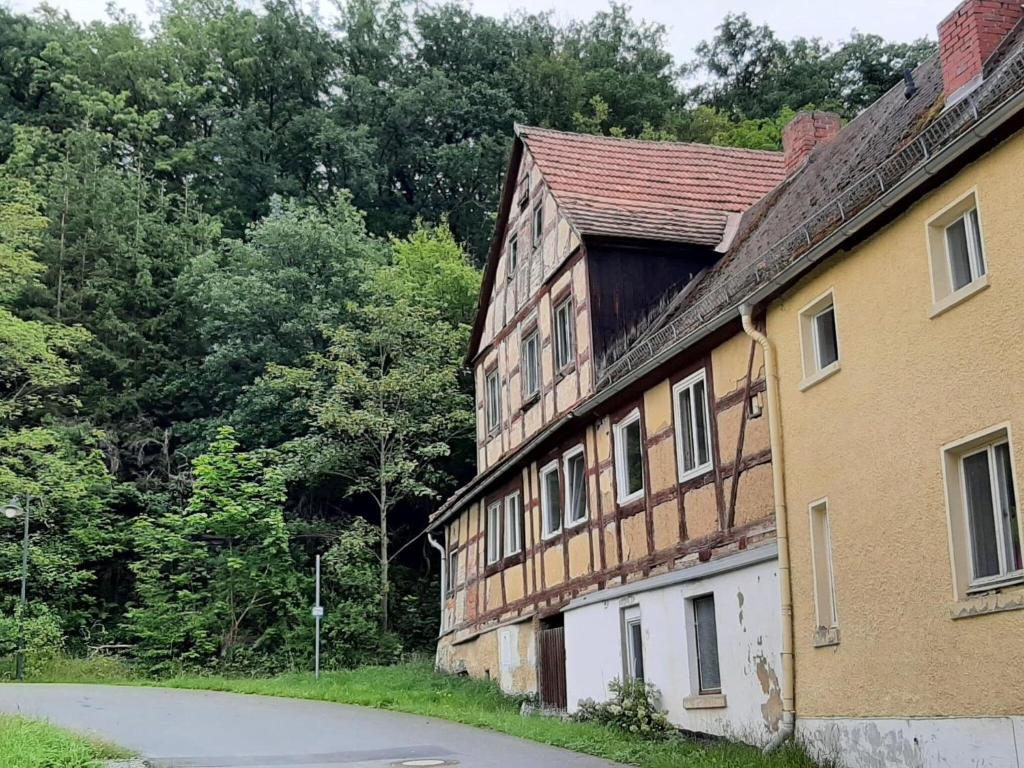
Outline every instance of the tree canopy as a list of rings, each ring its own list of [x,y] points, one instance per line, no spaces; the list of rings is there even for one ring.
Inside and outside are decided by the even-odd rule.
[[[435,573],[418,537],[436,501],[474,473],[472,381],[462,362],[516,123],[646,138],[778,149],[783,125],[797,109],[813,104],[852,117],[933,50],[932,42],[896,43],[857,33],[841,43],[784,39],[742,15],[729,15],[689,61],[674,60],[664,30],[615,3],[587,19],[562,24],[551,14],[482,15],[459,3],[419,4],[404,0],[343,0],[329,23],[294,0],[167,0],[149,30],[123,11],[86,25],[45,6],[28,15],[0,8],[0,495],[18,495],[33,504],[29,616],[38,642],[76,652],[115,643],[152,668],[226,666],[275,670],[309,662],[308,615],[314,554],[324,554],[328,604],[326,662],[350,664],[389,658],[432,639],[436,626]],[[10,653],[17,602],[19,531],[0,526],[0,655]]]

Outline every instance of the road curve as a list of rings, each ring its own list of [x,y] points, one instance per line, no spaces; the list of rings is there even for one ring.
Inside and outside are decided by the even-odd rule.
[[[614,763],[443,720],[330,703],[216,692],[117,686],[48,684],[0,685],[0,712],[43,718],[66,728],[96,735],[137,752],[154,768],[376,768],[397,765],[456,765],[480,768],[519,766],[526,768],[613,768]]]

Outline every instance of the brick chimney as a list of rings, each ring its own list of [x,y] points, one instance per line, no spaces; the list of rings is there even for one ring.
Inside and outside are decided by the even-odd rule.
[[[784,169],[787,176],[793,173],[803,164],[810,153],[816,146],[830,142],[837,136],[842,126],[841,119],[836,113],[820,111],[801,111],[784,127],[782,135],[785,161]]]
[[[985,62],[998,47],[1005,37],[1024,16],[1020,0],[965,0],[938,25],[938,32],[945,96],[948,103],[956,100],[957,94],[962,95],[981,79]]]

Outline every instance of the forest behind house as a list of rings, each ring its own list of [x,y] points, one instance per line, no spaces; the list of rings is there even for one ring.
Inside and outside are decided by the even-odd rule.
[[[323,555],[326,666],[387,662],[432,646],[437,628],[437,560],[420,534],[432,507],[474,473],[474,399],[463,359],[515,123],[622,136],[778,149],[782,127],[796,109],[814,105],[852,118],[934,50],[929,40],[900,45],[858,32],[835,45],[811,38],[786,41],[742,15],[727,15],[713,37],[681,62],[667,50],[665,30],[617,4],[583,22],[558,23],[548,14],[487,18],[462,5],[344,0],[328,19],[294,2],[270,0],[255,8],[232,0],[166,0],[150,28],[115,10],[102,22],[82,24],[45,7],[28,16],[0,9],[0,500],[16,496],[30,510],[29,608],[20,614],[21,526],[0,518],[0,659],[14,655],[20,625],[26,629],[31,666],[55,654],[117,653],[155,675],[186,669],[272,673],[311,665],[312,562]]]

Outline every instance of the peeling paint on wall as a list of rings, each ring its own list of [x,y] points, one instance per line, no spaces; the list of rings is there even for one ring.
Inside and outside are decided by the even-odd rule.
[[[780,686],[776,672],[766,657],[759,654],[754,658],[757,677],[763,693],[767,695],[767,699],[761,706],[762,715],[766,726],[772,733],[777,732],[782,718],[783,709]]]

